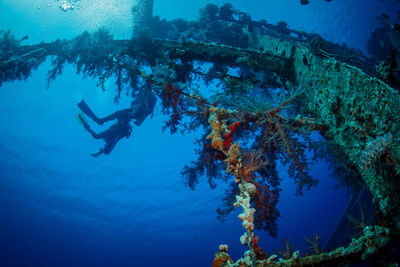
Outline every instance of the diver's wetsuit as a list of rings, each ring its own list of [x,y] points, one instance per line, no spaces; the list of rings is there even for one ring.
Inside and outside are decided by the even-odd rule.
[[[95,139],[103,139],[105,143],[104,147],[97,152],[91,155],[95,157],[101,154],[109,154],[118,142],[120,140],[124,137],[129,138],[131,134],[132,130],[130,123],[132,119],[137,126],[140,126],[147,116],[153,112],[156,101],[155,94],[149,91],[138,97],[132,103],[132,107],[127,109],[123,109],[103,118],[98,118],[89,107],[83,99],[77,106],[88,116],[94,121],[100,125],[103,125],[107,121],[117,119],[117,123],[113,125],[108,129],[98,134],[94,132],[81,114],[77,116],[85,128]]]
[[[96,139],[103,139],[106,143],[104,147],[97,152],[92,154],[92,156],[97,156],[103,153],[108,155],[113,149],[118,142],[120,140],[124,137],[129,138],[132,132],[132,128],[129,123],[133,118],[131,117],[132,111],[131,109],[125,109],[116,112],[104,118],[98,120],[102,122],[98,124],[102,125],[105,122],[111,120],[117,119],[117,123],[113,125],[105,131],[99,133],[95,133],[90,127],[85,127],[88,132]]]

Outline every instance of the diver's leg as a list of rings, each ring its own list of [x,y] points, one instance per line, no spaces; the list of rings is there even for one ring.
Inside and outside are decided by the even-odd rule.
[[[102,154],[103,154],[107,155],[111,153],[115,146],[121,138],[121,137],[118,136],[116,137],[105,144],[103,148],[102,148],[97,152],[92,153],[90,154],[94,157],[97,157]]]
[[[119,141],[120,140],[122,139],[122,136],[115,136],[115,137],[105,144],[105,146],[101,149],[103,154],[107,155],[110,154],[116,145]]]
[[[93,129],[88,128],[87,131],[91,134],[93,138],[98,139],[105,139],[109,134],[109,130],[104,131],[97,134],[97,133],[92,130]]]
[[[92,136],[93,138],[98,139],[103,138],[107,135],[107,131],[103,132],[98,134],[91,129],[90,126],[87,121],[85,117],[81,112],[77,117],[78,121],[81,123],[85,130],[89,132]]]
[[[132,110],[128,108],[129,109],[125,109],[117,111],[103,118],[100,118],[100,120],[102,120],[104,122],[120,118],[121,117],[127,116],[128,113],[132,111]]]
[[[106,143],[103,148],[102,148],[97,152],[92,153],[90,154],[94,157],[97,157],[102,154],[109,154],[115,144],[113,145],[112,144],[113,142],[113,138],[112,140],[110,136],[113,132],[113,129],[111,128],[107,130],[97,134],[93,131],[91,130],[89,131],[94,138],[97,139],[101,139],[105,140]],[[112,145],[111,149],[110,150],[110,145]]]
[[[110,135],[112,132],[112,128],[97,134],[93,131],[89,131],[94,138],[97,139],[101,139],[105,140],[106,143],[103,148],[102,148],[97,152],[92,153],[90,154],[94,157],[97,157],[102,154],[109,154],[108,150],[111,142],[112,142],[112,138],[110,143],[109,139],[110,141]]]

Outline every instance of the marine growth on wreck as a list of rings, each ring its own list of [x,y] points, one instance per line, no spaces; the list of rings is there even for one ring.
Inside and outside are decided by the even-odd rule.
[[[53,61],[47,77],[49,84],[62,73],[67,64],[73,65],[82,76],[96,78],[100,87],[104,89],[107,81],[115,78],[117,90],[113,101],[118,102],[124,93],[138,98],[139,88],[153,90],[161,101],[162,113],[168,116],[162,128],[170,133],[189,132],[203,128],[203,135],[196,145],[197,160],[186,164],[182,172],[185,183],[194,190],[201,177],[206,176],[211,187],[219,180],[227,181],[225,196],[217,212],[222,221],[235,208],[242,210],[239,216],[244,233],[236,233],[238,241],[247,248],[241,259],[231,259],[228,253],[228,244],[222,244],[216,254],[213,266],[302,266],[337,265],[371,259],[380,264],[390,264],[390,259],[381,256],[391,243],[398,240],[400,232],[400,123],[398,113],[400,102],[399,92],[383,79],[362,53],[330,43],[319,36],[289,29],[284,23],[273,25],[263,21],[256,21],[230,4],[219,6],[208,4],[200,10],[198,20],[190,21],[179,19],[168,21],[152,16],[153,0],[139,0],[133,8],[134,17],[133,36],[128,40],[116,40],[110,32],[103,28],[93,32],[84,32],[72,39],[26,45],[10,31],[0,31],[0,85],[16,80],[29,79],[31,73],[49,57]],[[309,174],[309,167],[312,162],[308,150],[334,162],[347,177],[352,177],[350,183],[365,187],[371,192],[376,210],[373,224],[361,224],[362,231],[346,246],[323,252],[318,245],[318,234],[306,240],[313,249],[313,254],[303,255],[293,250],[284,259],[272,252],[264,251],[253,229],[263,230],[276,237],[280,213],[276,206],[279,200],[281,187],[277,164],[283,161],[296,185],[298,195],[317,184],[318,180]],[[207,85],[218,84],[220,89],[209,95],[192,85],[199,80]],[[317,132],[323,139],[323,145],[310,137]]]

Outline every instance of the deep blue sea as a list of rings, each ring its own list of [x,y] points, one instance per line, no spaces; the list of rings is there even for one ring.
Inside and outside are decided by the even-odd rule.
[[[25,81],[4,83],[0,90],[0,266],[211,266],[214,254],[222,243],[228,244],[231,257],[235,260],[243,256],[244,249],[239,240],[244,231],[237,216],[239,209],[223,223],[217,220],[216,209],[221,203],[227,184],[220,182],[215,190],[209,187],[205,177],[194,191],[186,186],[181,175],[182,168],[196,158],[194,140],[203,133],[169,135],[161,130],[165,118],[157,105],[153,118],[149,118],[139,127],[134,127],[131,138],[121,140],[110,155],[93,158],[89,153],[99,150],[103,143],[91,137],[76,120],[79,100],[85,99],[97,114],[104,116],[118,109],[128,107],[130,98],[123,96],[119,105],[114,104],[115,85],[113,81],[107,82],[105,92],[96,86],[97,80],[82,79],[71,65],[47,89],[46,76],[51,64],[50,58]],[[271,23],[286,21],[289,28],[317,33],[327,40],[360,49],[366,54],[366,44],[371,31],[380,25],[376,17],[383,13],[396,18],[399,2],[395,0],[310,0],[310,5],[302,5],[296,0],[236,0],[230,2],[237,8],[249,13],[254,20],[264,19]],[[134,0],[80,0],[78,8],[65,12],[58,8],[58,2],[51,0],[0,0],[0,31],[9,29],[19,38],[28,34],[29,38],[24,44],[34,44],[59,38],[72,38],[87,30],[92,31],[105,26],[118,39],[130,38],[132,31],[130,10]],[[348,199],[348,190],[344,188],[335,189],[337,182],[325,162],[315,162],[311,172],[321,182],[300,197],[295,195],[296,186],[284,167],[280,168],[282,190],[278,208],[282,215],[278,222],[278,238],[272,238],[266,232],[255,231],[261,240],[261,246],[269,252],[281,245],[281,238],[288,238],[303,254],[307,251],[304,237],[319,233],[323,247],[344,213]],[[199,9],[209,3],[222,4],[229,1],[155,0],[154,14],[167,19],[180,18],[195,19]]]

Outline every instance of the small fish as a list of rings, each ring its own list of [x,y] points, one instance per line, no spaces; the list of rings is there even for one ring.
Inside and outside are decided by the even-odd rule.
[[[382,16],[383,17],[387,19],[391,19],[390,18],[387,14],[383,13],[381,14]]]

